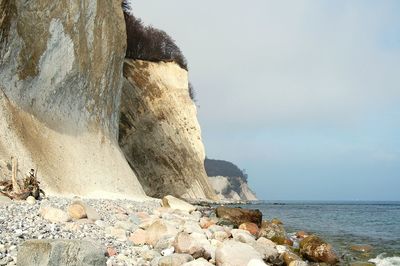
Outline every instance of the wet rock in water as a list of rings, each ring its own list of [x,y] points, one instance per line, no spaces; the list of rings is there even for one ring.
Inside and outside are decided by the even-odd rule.
[[[84,207],[79,204],[70,204],[72,205],[68,206],[67,211],[69,215],[72,219],[82,219],[87,217],[86,211],[85,211]]]
[[[201,243],[192,237],[192,236],[185,232],[180,232],[175,238],[173,245],[177,253],[182,253],[191,255],[195,258],[198,258],[203,256],[205,252],[205,249],[199,244]]]
[[[299,238],[304,238],[310,235],[306,232],[304,231],[299,231],[297,232],[296,233],[296,237]]]
[[[339,261],[337,256],[331,245],[324,241],[317,236],[313,235],[307,237],[300,242],[300,252],[303,257],[311,261],[316,262],[324,262],[330,264],[335,264]]]
[[[106,265],[105,248],[89,241],[79,240],[29,240],[24,242],[19,249],[17,257],[17,265],[25,266],[36,265],[87,265],[85,266]]]
[[[350,248],[351,250],[361,252],[370,252],[373,248],[372,246],[368,245],[352,245]]]
[[[252,223],[246,222],[248,223],[244,223],[239,226],[239,229],[242,229],[247,231],[252,234],[252,235],[257,236],[259,231],[259,227],[254,223]]]
[[[276,218],[273,218],[271,221],[271,223],[279,225],[283,225],[282,221]]]
[[[168,208],[180,210],[189,212],[189,213],[196,210],[196,208],[195,206],[184,201],[175,197],[168,195],[169,196],[165,196],[162,200],[162,206]]]
[[[236,208],[232,208],[228,207],[220,206],[215,211],[218,218],[219,218],[231,221],[235,226],[235,227],[239,227],[242,224],[247,222],[254,223],[258,226],[262,225],[261,224],[262,218],[262,213],[258,210],[259,209],[255,210]]]
[[[272,223],[268,221],[263,221],[260,229],[258,235],[258,237],[264,237],[271,240],[276,243],[279,244],[285,244],[286,237],[286,233],[284,228],[281,224]]]
[[[234,240],[227,240],[222,243],[222,245],[216,249],[215,259],[216,261],[216,265],[221,266],[239,266],[246,265],[253,259],[262,261],[262,255],[249,245],[244,243],[238,242]]]
[[[155,265],[162,266],[180,266],[185,263],[192,261],[193,261],[193,257],[187,254],[173,254],[171,255],[159,258],[154,259],[157,260],[158,260],[158,264]]]
[[[51,222],[58,223],[67,222],[71,220],[69,215],[64,211],[60,209],[51,207],[42,207],[40,210],[40,215],[45,219]]]

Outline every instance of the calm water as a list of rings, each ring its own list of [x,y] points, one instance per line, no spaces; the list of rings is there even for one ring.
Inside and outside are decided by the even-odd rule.
[[[257,208],[261,210],[265,219],[279,218],[283,222],[288,233],[295,232],[301,230],[317,234],[332,244],[339,253],[349,259],[356,257],[365,260],[376,257],[380,254],[385,253],[384,257],[400,257],[400,202],[266,202],[258,204],[244,206],[247,208]],[[349,246],[356,244],[368,244],[374,247],[373,251],[368,254],[360,254],[349,250]]]

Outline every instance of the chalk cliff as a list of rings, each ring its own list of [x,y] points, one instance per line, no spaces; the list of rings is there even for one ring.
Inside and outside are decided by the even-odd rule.
[[[124,75],[126,79],[123,88],[121,108],[121,115],[119,143],[129,163],[136,173],[146,193],[151,196],[158,197],[168,194],[185,198],[203,198],[216,199],[216,195],[209,184],[203,163],[205,156],[204,148],[201,138],[201,132],[196,116],[197,112],[196,107],[189,95],[187,71],[183,69],[173,62],[154,62],[126,59],[124,66]]]
[[[250,188],[247,182],[247,174],[245,174],[244,170],[240,170],[236,165],[230,162],[222,160],[207,159],[205,161],[205,168],[210,181],[211,185],[215,191],[218,196],[220,200],[237,201],[241,200],[248,201],[253,201],[258,200],[254,192]]]
[[[36,1],[0,0],[0,160],[7,163],[12,155],[18,158],[21,174],[31,168],[38,169],[38,174],[46,191],[55,193],[113,197],[144,197],[144,191],[125,159],[118,145],[118,131],[120,98],[122,83],[122,70],[126,47],[126,35],[124,18],[120,1],[99,0],[95,1],[63,0],[58,1],[46,0]],[[193,192],[198,187],[194,183]]]

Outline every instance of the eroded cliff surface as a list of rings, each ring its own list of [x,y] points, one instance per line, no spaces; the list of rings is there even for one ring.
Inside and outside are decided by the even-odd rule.
[[[197,112],[196,107],[189,96],[187,71],[179,67],[175,62],[152,62],[127,59],[124,65],[124,75],[126,79],[123,88],[121,107],[120,138],[119,142],[130,164],[135,171],[146,193],[151,196],[160,197],[169,194],[179,197],[188,198],[201,198],[216,199],[216,195],[209,184],[203,163],[205,156],[204,148],[201,138],[201,132],[196,116]]]
[[[48,0],[33,1],[11,0],[0,0],[0,160],[7,163],[12,155],[18,158],[21,174],[31,168],[38,169],[44,189],[48,192],[97,196],[142,197],[144,192],[121,152],[117,142],[118,132],[120,98],[122,82],[122,69],[126,46],[125,24],[120,1],[99,0],[95,1],[65,0],[56,1]]]

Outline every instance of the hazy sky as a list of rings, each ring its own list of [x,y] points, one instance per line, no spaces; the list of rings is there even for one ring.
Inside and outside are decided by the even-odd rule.
[[[260,198],[270,200],[304,199],[317,200],[400,200],[400,1],[353,1],[349,0],[319,1],[217,0],[190,1],[176,0],[143,0],[134,2],[134,13],[146,23],[164,30],[176,40],[189,62],[190,78],[197,92],[199,118],[208,157],[228,160],[247,170],[252,187]]]

